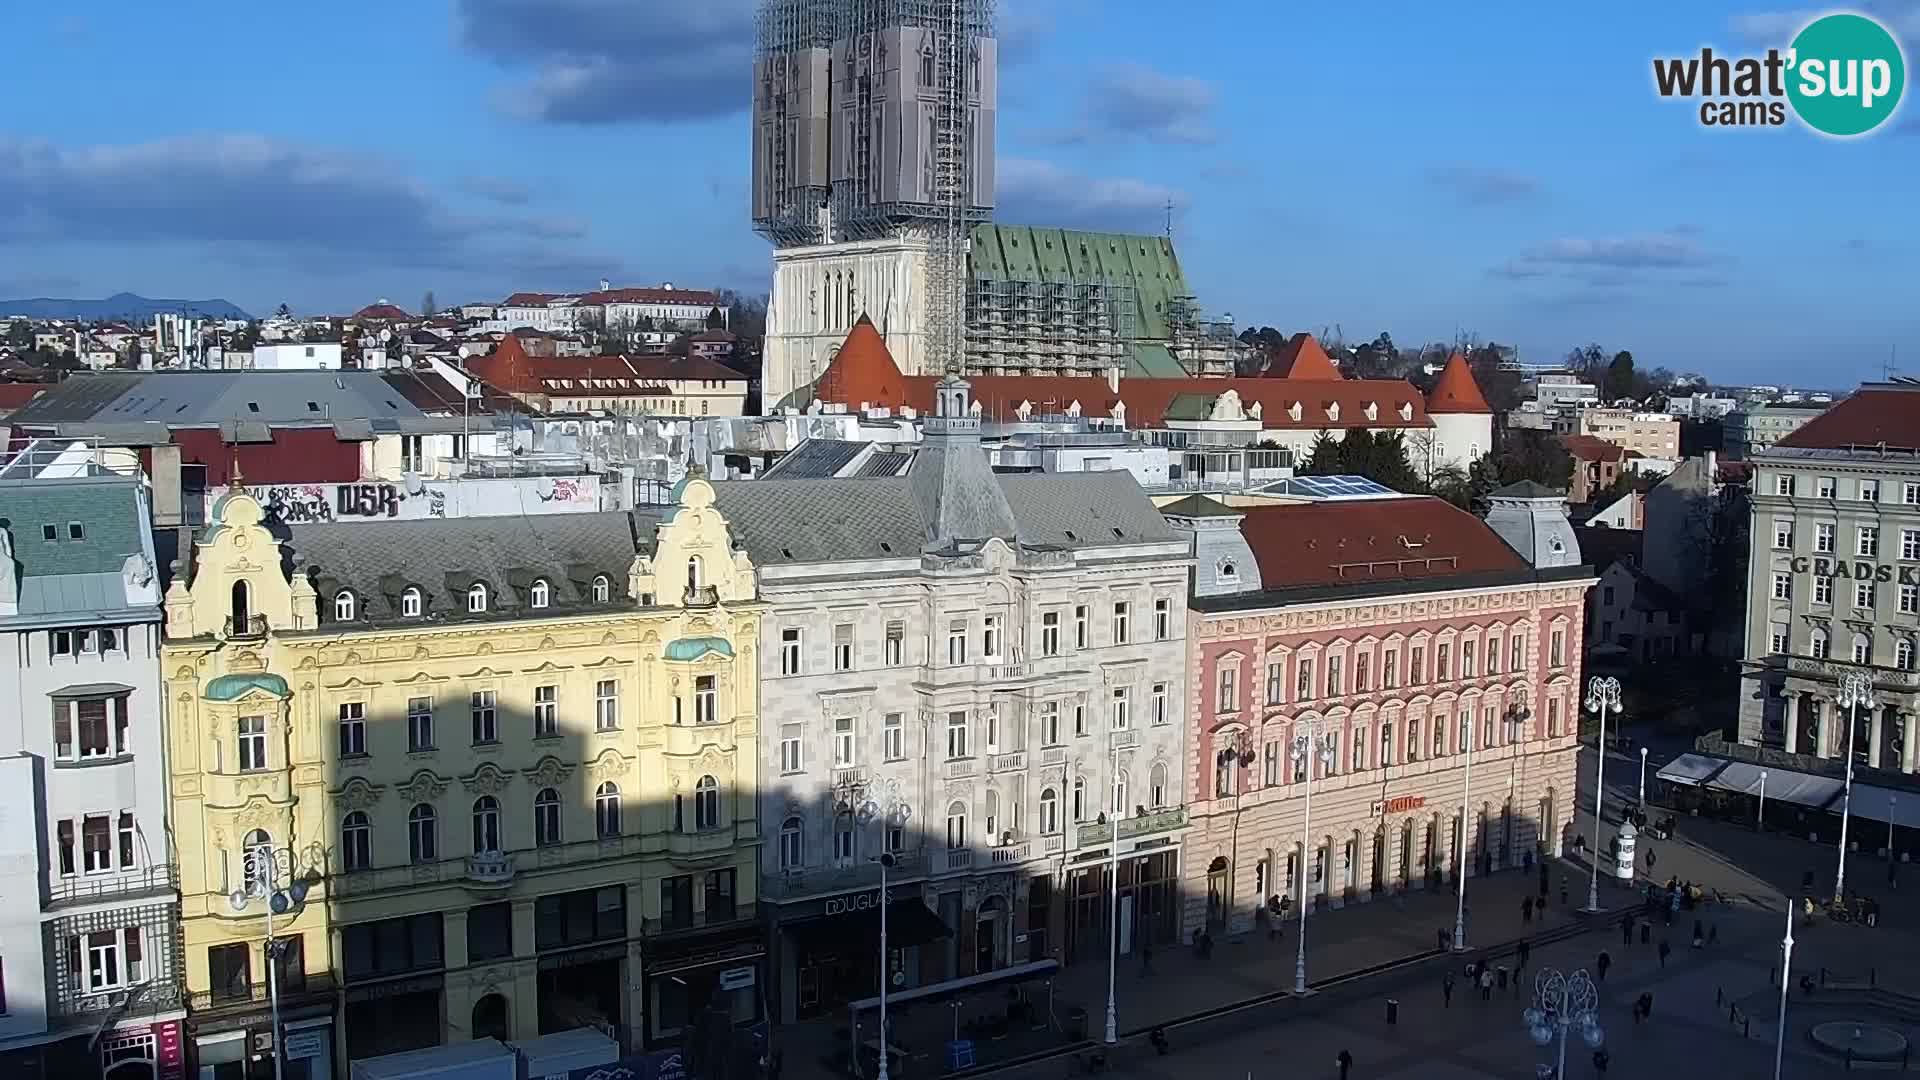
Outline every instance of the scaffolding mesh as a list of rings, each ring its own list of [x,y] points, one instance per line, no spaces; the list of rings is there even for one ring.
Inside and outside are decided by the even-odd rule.
[[[1095,374],[1126,364],[1134,334],[1135,290],[1121,284],[975,278],[968,293],[966,367],[972,373],[1000,375]]]

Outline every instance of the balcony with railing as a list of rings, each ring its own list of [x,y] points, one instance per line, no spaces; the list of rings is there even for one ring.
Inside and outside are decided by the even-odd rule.
[[[494,850],[471,855],[466,858],[466,878],[473,884],[490,887],[504,887],[512,884],[515,872],[514,856]]]
[[[224,619],[225,637],[231,640],[241,640],[260,639],[266,637],[268,632],[268,623],[266,617],[260,614],[253,614],[237,620],[231,614]]]
[[[843,865],[789,869],[766,876],[762,883],[762,892],[769,898],[782,900],[854,890],[879,885],[881,867],[875,862],[863,860]],[[889,881],[905,883],[925,875],[928,863],[927,852],[922,848],[894,853],[895,866],[888,872]]]
[[[1118,839],[1122,842],[1144,838],[1181,829],[1187,825],[1187,807],[1181,806],[1121,819],[1118,823]],[[1076,835],[1079,847],[1095,847],[1109,843],[1116,836],[1113,822],[1092,822],[1079,825]]]
[[[718,602],[717,589],[714,585],[689,586],[684,592],[684,606],[692,608],[707,608],[716,606]]]
[[[54,879],[48,886],[46,906],[49,910],[62,907],[83,905],[103,901],[116,901],[177,891],[177,877],[174,867],[167,865],[106,874],[69,876]]]

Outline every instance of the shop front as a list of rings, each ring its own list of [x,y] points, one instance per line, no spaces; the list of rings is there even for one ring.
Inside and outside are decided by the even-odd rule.
[[[281,998],[282,1068],[277,1075],[274,1064],[274,1033],[270,1009],[262,1008],[200,1016],[194,1022],[193,1039],[197,1080],[330,1080],[334,1075],[334,1021],[332,1000],[292,1000]]]
[[[1178,941],[1180,918],[1180,849],[1163,839],[1158,847],[1124,853],[1118,861],[1118,951],[1125,957],[1142,945],[1170,946]],[[1072,909],[1068,912],[1066,954],[1069,962],[1104,961],[1110,944],[1109,923],[1116,905],[1110,890],[1116,863],[1104,850],[1083,853],[1067,866],[1066,894]]]
[[[782,1023],[810,1019],[835,1012],[849,1002],[878,992],[881,905],[886,902],[888,985],[896,989],[918,986],[922,978],[922,949],[953,936],[951,928],[922,901],[922,887],[916,884],[890,888],[885,899],[878,887],[767,907],[773,912],[779,1016]]]
[[[645,946],[643,972],[647,988],[645,1046],[649,1052],[682,1046],[690,1025],[703,1014],[725,1014],[736,1029],[747,1029],[761,1021],[768,1011],[765,938],[761,926],[749,925],[730,929],[665,938],[650,938]]]

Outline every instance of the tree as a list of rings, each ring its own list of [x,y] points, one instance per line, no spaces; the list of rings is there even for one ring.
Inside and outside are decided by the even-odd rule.
[[[707,331],[724,329],[726,324],[724,314],[718,306],[713,306],[707,314],[705,323]]]
[[[284,319],[291,317],[291,311],[288,305],[284,301],[278,305],[275,311],[275,317]]]
[[[1623,350],[1615,354],[1606,369],[1601,389],[1602,399],[1609,402],[1625,399],[1638,399],[1641,387],[1636,374],[1634,359],[1631,353]]]
[[[667,351],[669,355],[683,358],[689,356],[691,351],[691,336],[683,332],[673,340],[668,347]]]
[[[34,326],[26,319],[20,319],[11,323],[5,339],[7,344],[16,348],[29,348],[33,346],[35,338]]]
[[[1297,471],[1303,475],[1339,475],[1362,476],[1400,492],[1415,493],[1427,490],[1408,460],[1404,437],[1400,431],[1375,432],[1367,429],[1350,429],[1344,439],[1337,440],[1323,430],[1313,443],[1306,464]]]
[[[428,289],[424,294],[421,304],[421,312],[423,317],[429,317],[438,313],[434,290]]]

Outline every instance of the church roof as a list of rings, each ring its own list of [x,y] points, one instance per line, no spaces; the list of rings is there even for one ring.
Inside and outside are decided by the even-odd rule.
[[[1565,493],[1548,487],[1529,479],[1509,484],[1490,492],[1488,498],[1520,499],[1524,500],[1539,499],[1565,499]]]
[[[1271,361],[1262,377],[1299,380],[1342,380],[1343,376],[1316,339],[1308,333],[1298,333],[1291,338]]]
[[[1439,378],[1428,395],[1427,410],[1430,414],[1455,414],[1468,413],[1491,414],[1492,410],[1486,401],[1472,374],[1470,367],[1464,356],[1457,352],[1451,355]]]
[[[855,324],[838,352],[823,374],[816,395],[823,400],[841,400],[857,406],[863,403],[869,406],[895,409],[910,404],[905,378],[870,318],[863,314]]]

